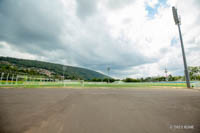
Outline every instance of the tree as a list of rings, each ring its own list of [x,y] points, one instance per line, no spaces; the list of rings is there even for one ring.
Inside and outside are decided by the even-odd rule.
[[[200,67],[191,67],[190,65],[189,69],[189,73],[191,81],[192,80],[197,80],[200,78],[198,78],[200,75]]]

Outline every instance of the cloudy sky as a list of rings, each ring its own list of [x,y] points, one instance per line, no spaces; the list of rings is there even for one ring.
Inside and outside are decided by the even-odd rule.
[[[200,0],[0,0],[0,56],[5,56],[46,61],[62,64],[83,67],[105,73],[107,66],[111,68],[110,74],[114,77],[121,78],[130,77],[134,78],[141,77],[164,75],[165,66],[172,75],[183,75],[183,63],[180,44],[177,27],[174,23],[171,8],[172,6],[176,6],[181,17],[182,25],[181,25],[188,65],[191,66],[200,66]]]

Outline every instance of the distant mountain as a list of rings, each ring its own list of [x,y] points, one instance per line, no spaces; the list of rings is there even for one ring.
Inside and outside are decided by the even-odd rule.
[[[64,65],[46,62],[34,60],[19,59],[15,58],[7,57],[0,57],[0,72],[15,74],[24,74],[29,75],[40,76],[56,78],[61,78],[64,71],[64,77],[68,79],[79,79],[90,80],[96,78],[101,79],[108,78],[108,76],[107,76],[95,71],[83,68],[77,67],[68,66]]]

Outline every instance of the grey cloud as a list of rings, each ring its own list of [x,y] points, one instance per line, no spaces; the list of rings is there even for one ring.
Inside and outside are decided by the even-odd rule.
[[[195,4],[199,6],[200,8],[200,1],[198,0],[194,0]]]
[[[4,46],[0,44],[0,48],[4,48]]]
[[[108,6],[109,7],[113,9],[116,9],[121,8],[134,2],[134,0],[108,0],[108,4],[107,2]]]
[[[63,20],[62,16],[64,16],[64,14],[59,14],[63,12],[57,12],[58,9],[62,11],[62,5],[58,2],[47,0],[40,1],[28,0],[12,1],[14,0],[1,0],[0,3],[0,40],[5,41],[12,44],[17,48],[21,50],[30,50],[29,52],[35,53],[41,52],[43,52],[38,50],[40,49],[44,49],[53,50],[57,48],[62,45],[56,45],[60,43],[59,36],[61,34],[63,25]]]
[[[130,69],[130,67],[152,62],[156,62],[156,59],[149,58],[142,55],[142,53],[141,53],[136,50],[131,50],[131,46],[135,46],[132,44],[124,38],[120,38],[120,42],[118,39],[111,38],[113,37],[109,34],[109,29],[101,18],[96,18],[90,21],[88,19],[87,22],[77,24],[82,29],[77,30],[73,33],[76,37],[77,38],[73,41],[73,45],[70,45],[71,51],[74,51],[67,54],[71,55],[70,56],[72,61],[71,62],[76,61],[74,62],[80,66],[88,68],[95,70],[99,70],[103,72],[106,72],[106,68],[109,66],[114,70],[118,71],[126,69]],[[72,43],[67,43],[70,44]]]
[[[129,69],[133,66],[135,66],[156,61],[156,59],[145,57],[140,53],[136,51],[130,51],[128,46],[124,48],[119,47],[124,44],[120,44],[117,40],[112,39],[109,35],[104,32],[106,34],[99,35],[101,34],[98,34],[99,40],[96,40],[95,36],[95,33],[90,33],[91,35],[92,36],[88,39],[84,39],[84,36],[81,40],[85,40],[85,45],[82,46],[85,48],[81,48],[82,52],[77,52],[75,53],[80,53],[73,56],[75,59],[81,66],[89,68],[96,70],[99,70],[105,72],[107,67],[111,67],[114,70],[112,74],[115,75],[114,71],[126,70],[124,69]],[[98,32],[99,31],[95,32],[98,33]]]
[[[97,12],[97,4],[98,0],[76,0],[77,8],[76,13],[77,11],[77,15],[82,19],[86,19],[85,18],[94,14]]]

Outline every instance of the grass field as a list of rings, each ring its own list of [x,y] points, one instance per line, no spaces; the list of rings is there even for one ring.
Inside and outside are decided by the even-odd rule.
[[[140,87],[154,87],[158,86],[175,87],[186,87],[186,84],[181,82],[161,82],[155,82],[131,83],[108,83],[110,84],[103,82],[83,82],[85,83],[77,82],[42,82],[25,82],[21,81],[15,82],[7,81],[9,82],[3,81],[1,82],[0,83],[0,88],[10,87],[17,88],[33,88],[50,87],[83,87],[88,88],[103,87],[120,88]]]

